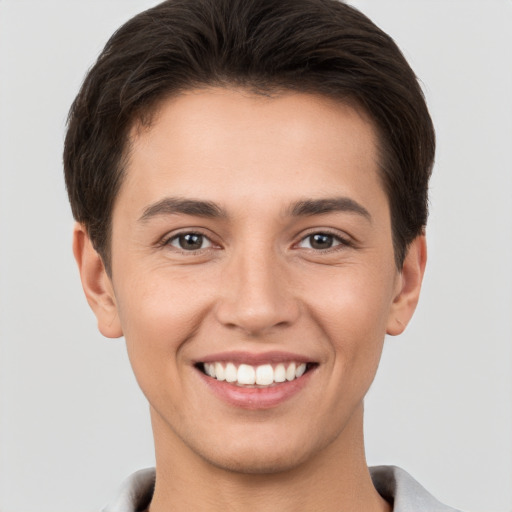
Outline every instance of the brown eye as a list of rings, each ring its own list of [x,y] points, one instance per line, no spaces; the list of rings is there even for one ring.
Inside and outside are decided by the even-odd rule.
[[[199,233],[182,233],[172,238],[169,242],[170,245],[178,249],[186,251],[195,251],[211,247],[212,245],[208,238],[203,235]]]
[[[312,248],[317,249],[327,249],[332,247],[334,240],[332,235],[320,233],[318,233],[310,236],[310,244]]]
[[[300,243],[299,242],[299,247],[304,248],[318,250],[326,250],[336,246],[341,245],[345,243],[342,239],[334,235],[327,233],[318,232],[309,235],[302,239]]]

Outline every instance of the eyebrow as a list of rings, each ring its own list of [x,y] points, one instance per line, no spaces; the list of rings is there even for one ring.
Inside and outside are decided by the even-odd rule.
[[[175,215],[179,214],[203,217],[204,218],[228,218],[227,212],[214,202],[194,199],[188,199],[176,197],[167,197],[148,206],[144,211],[138,221],[145,222],[157,216]],[[345,212],[358,214],[366,218],[371,222],[371,216],[367,209],[351,198],[345,197],[335,197],[333,198],[311,199],[306,199],[295,202],[287,209],[286,214],[293,217],[321,215],[336,212]]]
[[[181,198],[177,197],[168,197],[152,204],[145,209],[139,221],[145,222],[154,217],[167,215],[180,214],[196,216],[207,218],[224,218],[228,216],[225,211],[215,203],[208,201]]]
[[[366,218],[371,222],[372,218],[368,210],[351,198],[345,197],[333,197],[335,198],[315,199],[307,199],[299,201],[293,204],[290,209],[290,216],[306,216],[321,215],[336,212],[346,212],[358,214]]]

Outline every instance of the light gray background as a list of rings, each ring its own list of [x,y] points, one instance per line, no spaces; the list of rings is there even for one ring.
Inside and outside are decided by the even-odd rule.
[[[512,2],[508,0],[362,0],[352,1],[394,37],[421,78],[437,129],[439,150],[432,186],[431,215],[428,231],[430,253],[423,295],[417,314],[405,335],[388,339],[380,370],[366,403],[368,460],[371,464],[392,463],[405,467],[440,499],[469,512],[503,512],[512,510],[512,95]],[[62,179],[61,153],[66,113],[84,75],[110,34],[130,16],[157,2],[149,0],[81,1],[69,0],[0,0],[0,511],[5,512],[82,512],[99,510],[127,473],[154,463],[147,406],[132,377],[122,341],[101,338],[82,293],[70,248],[72,221]]]

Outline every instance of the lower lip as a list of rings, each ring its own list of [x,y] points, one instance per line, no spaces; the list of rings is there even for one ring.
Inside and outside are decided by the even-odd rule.
[[[244,387],[235,385],[224,381],[220,381],[206,375],[199,370],[197,370],[200,376],[208,386],[213,393],[222,400],[232,406],[250,410],[265,409],[269,409],[278,406],[298,393],[309,381],[315,369],[311,369],[295,380],[260,388],[254,387]]]

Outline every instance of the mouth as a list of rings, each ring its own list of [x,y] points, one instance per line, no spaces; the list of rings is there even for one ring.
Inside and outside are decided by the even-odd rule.
[[[306,388],[319,367],[319,363],[301,355],[276,351],[257,354],[243,351],[233,351],[215,354],[211,354],[195,362],[194,366],[198,374],[211,392],[226,403],[237,408],[253,410],[269,409],[281,405]]]
[[[207,376],[218,381],[232,384],[241,387],[265,388],[289,382],[295,381],[314,368],[318,364],[310,362],[307,363],[295,361],[285,362],[275,364],[269,363],[255,365],[233,362],[218,361],[214,362],[200,362],[194,366]]]

